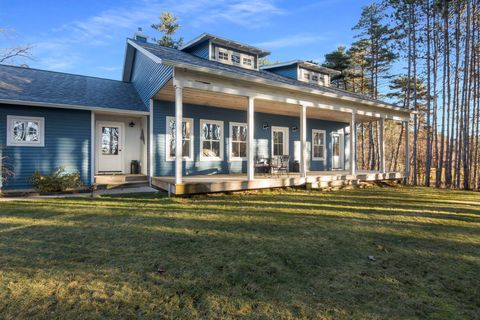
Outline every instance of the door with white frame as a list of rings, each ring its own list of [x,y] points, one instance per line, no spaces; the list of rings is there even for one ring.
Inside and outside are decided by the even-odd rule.
[[[97,165],[97,173],[123,173],[124,171],[123,149],[124,139],[124,123],[120,122],[97,122],[96,128],[97,134],[97,145],[96,149],[97,159],[96,163]]]
[[[289,127],[280,127],[272,126],[271,148],[271,152],[272,158],[289,155]]]
[[[332,169],[335,170],[343,169],[343,159],[344,155],[343,140],[343,135],[339,133],[333,133],[331,134],[332,142],[331,146],[332,150]]]

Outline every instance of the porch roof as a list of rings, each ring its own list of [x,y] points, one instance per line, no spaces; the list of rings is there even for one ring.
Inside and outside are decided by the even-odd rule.
[[[176,49],[160,46],[156,44],[146,43],[128,39],[128,43],[158,62],[174,66],[180,68],[190,69],[198,71],[211,72],[215,72],[229,75],[232,77],[249,81],[261,81],[265,83],[280,86],[287,86],[292,89],[296,89],[300,91],[322,94],[331,97],[379,107],[387,109],[392,109],[410,114],[410,111],[392,104],[336,88],[312,84],[285,77],[266,70],[252,70],[220,63],[216,61],[204,59]]]
[[[53,107],[62,107],[66,108],[118,112],[130,112],[145,113],[149,111],[140,98],[132,83],[101,78],[42,70],[30,68],[4,65],[0,65],[0,103]]]

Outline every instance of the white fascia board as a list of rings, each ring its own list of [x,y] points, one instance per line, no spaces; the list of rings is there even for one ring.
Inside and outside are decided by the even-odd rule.
[[[31,106],[52,108],[56,108],[78,110],[83,110],[101,112],[118,113],[122,114],[137,115],[149,115],[149,112],[145,111],[139,111],[110,108],[96,107],[77,105],[61,104],[41,102],[30,101],[18,100],[0,99],[0,104],[12,104],[26,106]]]
[[[412,112],[402,108],[363,99],[346,96],[342,96],[314,89],[300,87],[292,85],[279,83],[275,81],[264,79],[257,77],[237,74],[226,71],[221,71],[206,67],[202,67],[190,64],[164,59],[162,63],[176,67],[188,69],[201,72],[219,75],[235,79],[239,79],[247,81],[251,81],[272,86],[279,87],[291,90],[305,92],[311,94],[321,95],[321,96],[344,100],[386,109],[406,113],[408,114]]]
[[[150,52],[146,49],[141,46],[138,45],[129,39],[128,41],[127,39],[128,44],[132,45],[133,47],[139,51],[144,54],[155,62],[160,64],[163,63],[162,59],[155,55]]]

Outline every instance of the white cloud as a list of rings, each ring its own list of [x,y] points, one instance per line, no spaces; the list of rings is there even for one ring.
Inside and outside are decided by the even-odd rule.
[[[293,35],[281,38],[266,41],[255,44],[260,47],[270,48],[274,48],[291,47],[304,45],[322,41],[328,39],[324,36],[318,35],[314,35],[296,34],[298,35]]]
[[[132,36],[138,26],[143,26],[147,28],[153,23],[157,21],[162,11],[168,11],[178,16],[181,25],[188,25],[198,28],[200,33],[204,31],[209,23],[217,25],[223,22],[228,22],[250,28],[255,28],[266,25],[272,17],[284,13],[281,9],[277,7],[274,0],[219,0],[215,1],[207,0],[133,0],[131,4],[111,8],[92,16],[66,24],[60,26],[50,31],[48,38],[40,42],[34,43],[34,57],[42,57],[37,60],[39,67],[65,71],[80,65],[85,62],[78,51],[80,46],[84,49],[89,47],[108,46],[115,41],[123,40],[128,36]],[[154,34],[145,30],[148,35]]]

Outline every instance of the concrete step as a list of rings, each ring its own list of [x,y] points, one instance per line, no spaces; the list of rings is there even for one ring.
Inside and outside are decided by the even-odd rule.
[[[137,182],[133,181],[135,182],[131,182],[104,184],[100,184],[96,183],[95,185],[95,189],[98,190],[104,190],[119,189],[138,188],[149,187],[149,185],[148,181],[142,182]]]

